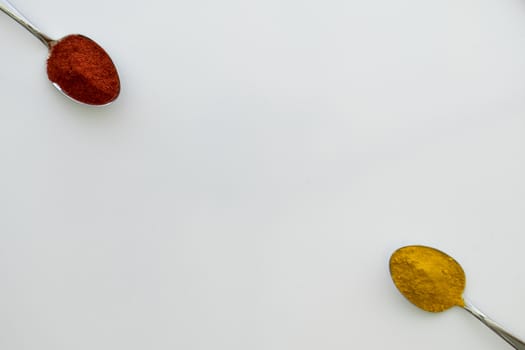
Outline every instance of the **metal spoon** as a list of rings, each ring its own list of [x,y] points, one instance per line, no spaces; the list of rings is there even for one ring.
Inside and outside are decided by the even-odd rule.
[[[459,306],[470,313],[498,335],[514,348],[520,350],[525,350],[525,342],[524,342],[504,329],[494,321],[488,317],[470,303],[465,301],[462,294],[465,286],[465,277],[464,272],[459,263],[445,253],[434,248],[422,246],[406,246],[395,251],[392,255],[390,261],[390,270],[394,283],[400,292],[410,301],[417,306],[427,311],[434,312],[441,312],[453,306]],[[435,295],[436,291],[430,287],[426,290],[422,290],[421,286],[416,286],[413,279],[406,278],[408,274],[403,276],[397,276],[394,272],[395,268],[394,261],[404,261],[406,264],[403,269],[408,269],[407,273],[418,272],[425,268],[424,266],[417,266],[414,264],[407,263],[408,257],[415,261],[421,254],[416,255],[416,253],[426,252],[425,251],[433,253],[433,256],[439,255],[437,263],[442,263],[442,270],[440,275],[428,274],[428,280],[435,279],[441,283],[450,277],[450,270],[458,274],[461,278],[453,280],[457,287],[458,282],[461,288],[455,288],[450,290],[458,290],[457,295],[450,296],[451,303],[438,310],[432,309],[427,309],[411,296],[403,292],[408,282],[409,287],[413,287],[419,291],[418,298],[422,295],[426,298],[436,297]],[[402,277],[402,280],[405,285],[402,285],[400,277]],[[429,260],[424,262],[428,264]]]
[[[43,33],[20,13],[8,0],[0,0],[0,10],[20,24],[42,42],[48,49],[51,55],[53,47],[61,42],[62,40],[72,36],[67,36],[59,40],[55,40]],[[104,55],[106,55],[112,67],[114,68],[115,82],[112,86],[110,95],[105,92],[106,96],[95,101],[86,100],[84,99],[73,91],[69,91],[55,81],[53,84],[58,90],[68,97],[77,102],[85,104],[96,105],[105,105],[111,103],[118,97],[120,90],[120,82],[115,68],[110,58],[100,46],[90,39],[86,37],[78,35],[73,35],[80,37],[84,40],[88,41],[100,48]],[[83,77],[78,77],[81,79],[77,79],[81,83]],[[72,71],[75,68],[73,63]]]

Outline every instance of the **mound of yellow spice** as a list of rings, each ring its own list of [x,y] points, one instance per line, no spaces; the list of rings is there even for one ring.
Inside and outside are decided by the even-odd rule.
[[[394,283],[400,292],[412,303],[422,309],[431,312],[440,312],[455,306],[459,306],[463,307],[465,303],[462,296],[466,282],[465,274],[461,266],[452,258],[446,254],[434,248],[423,246],[409,246],[398,249],[394,252],[390,259],[390,272]]]

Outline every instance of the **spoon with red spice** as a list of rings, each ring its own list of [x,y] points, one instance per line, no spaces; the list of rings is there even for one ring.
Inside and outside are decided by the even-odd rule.
[[[68,35],[58,40],[54,40],[44,34],[31,23],[7,0],[0,0],[0,9],[30,32],[48,48],[49,54],[47,61],[47,74],[49,79],[57,89],[72,99],[78,102],[91,105],[106,105],[114,101],[120,93],[120,80],[115,65],[104,49],[91,39],[79,34]]]

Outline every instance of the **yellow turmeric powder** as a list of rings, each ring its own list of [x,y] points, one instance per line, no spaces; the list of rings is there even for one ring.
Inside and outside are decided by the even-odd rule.
[[[462,268],[455,260],[439,250],[430,247],[420,246],[406,246],[395,251],[390,258],[390,272],[394,283],[400,292],[411,302],[422,309],[431,312],[440,312],[455,306],[459,306],[463,307],[465,304],[462,295],[466,282],[465,274]]]

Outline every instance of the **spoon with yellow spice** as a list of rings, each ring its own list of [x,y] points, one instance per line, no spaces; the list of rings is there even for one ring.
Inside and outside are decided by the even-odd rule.
[[[454,306],[461,307],[477,318],[514,348],[520,350],[525,350],[525,343],[505,330],[475,307],[464,300],[462,295],[466,284],[465,274],[459,263],[445,253],[430,247],[414,245],[400,248],[393,253],[390,259],[390,273],[394,283],[400,292],[412,303],[425,311],[434,312],[444,311]]]

